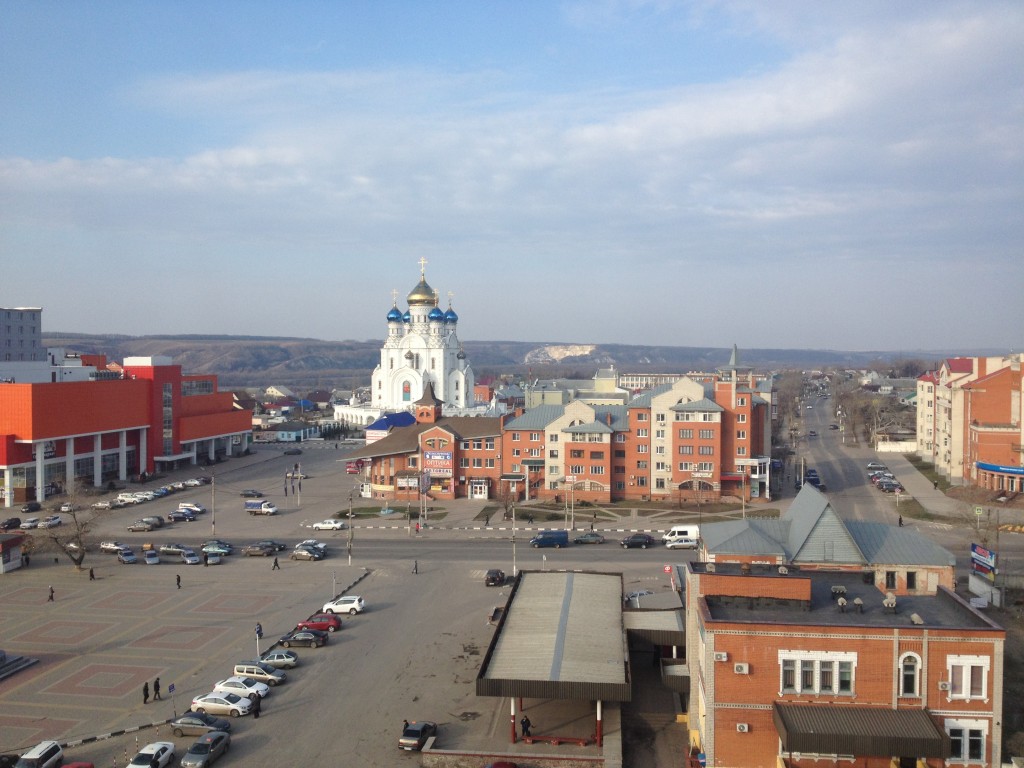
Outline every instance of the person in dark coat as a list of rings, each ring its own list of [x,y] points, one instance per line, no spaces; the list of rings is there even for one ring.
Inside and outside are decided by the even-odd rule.
[[[148,682],[144,682],[142,691],[143,693],[144,705],[148,704],[149,696],[150,695]]]
[[[251,712],[254,718],[258,719],[260,715],[261,711],[261,697],[257,695],[252,701]]]
[[[50,602],[54,602],[55,598],[55,591],[53,587],[49,585],[49,589],[48,600]]]
[[[520,722],[523,738],[532,736],[530,731],[532,724],[528,716],[524,715]]]
[[[161,691],[160,678],[156,677],[153,683],[153,696],[154,700],[161,700]]]
[[[279,563],[278,558],[279,557],[275,556],[273,561],[272,570],[280,570],[280,567]]]
[[[181,589],[181,581],[180,574],[179,574],[177,575],[176,576],[176,581],[177,589]]]

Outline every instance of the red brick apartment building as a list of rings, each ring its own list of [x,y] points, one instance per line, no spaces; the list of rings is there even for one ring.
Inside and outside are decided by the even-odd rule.
[[[0,383],[0,466],[5,507],[28,500],[44,501],[47,494],[69,488],[77,479],[99,485],[111,479],[125,480],[128,476],[188,464],[194,464],[245,451],[251,441],[251,412],[235,409],[231,392],[218,392],[216,376],[182,376],[181,367],[162,357],[127,358],[117,374],[109,374],[104,357],[82,359],[97,370],[93,380],[37,383]]]
[[[961,765],[1000,766],[1004,630],[942,585],[932,594],[891,596],[856,573],[815,571],[777,566],[694,562],[685,571],[687,659],[690,674],[689,725],[693,750],[705,754],[707,766],[818,768],[823,765],[848,765],[860,768],[917,768]]]
[[[496,498],[509,491],[516,499],[543,499],[560,502],[699,498],[708,502],[726,495],[749,499],[770,498],[770,406],[750,377],[750,370],[732,364],[701,382],[685,377],[637,396],[627,404],[592,404],[579,399],[565,404],[543,404],[504,418],[469,417],[441,418],[439,405],[431,390],[416,404],[417,423],[357,452],[353,457],[369,459],[373,496],[400,499],[415,498],[416,485],[410,478],[425,473],[430,477],[431,495],[443,498]],[[452,455],[437,454],[433,462],[426,461],[429,448],[420,437],[425,424],[435,424],[449,431],[444,448]]]

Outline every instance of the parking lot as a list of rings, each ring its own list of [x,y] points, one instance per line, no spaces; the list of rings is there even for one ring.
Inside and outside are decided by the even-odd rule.
[[[336,751],[346,763],[371,765],[418,764],[417,756],[396,749],[402,720],[430,719],[440,723],[438,746],[498,750],[507,747],[507,702],[476,696],[474,679],[493,630],[485,620],[494,604],[504,602],[504,589],[484,587],[485,570],[496,564],[509,569],[509,544],[500,537],[476,542],[424,531],[418,537],[400,525],[390,530],[356,530],[352,565],[347,564],[348,531],[315,531],[330,553],[319,563],[280,558],[280,570],[272,570],[270,557],[227,556],[219,566],[120,564],[115,556],[90,551],[80,573],[63,556],[37,555],[31,565],[0,580],[5,616],[0,649],[40,659],[40,663],[0,684],[0,752],[15,752],[46,738],[72,742],[164,720],[188,709],[192,699],[231,674],[234,663],[256,657],[255,623],[263,627],[262,650],[347,587],[367,600],[366,612],[343,619],[344,625],[322,649],[299,648],[300,664],[265,701],[259,721],[247,716],[235,720],[231,751],[222,763],[291,764],[323,760],[325,750]],[[216,483],[139,506],[106,512],[90,538],[95,542],[116,537],[140,552],[142,544],[175,541],[196,545],[213,536],[240,545],[265,537],[292,543],[315,535],[310,525],[346,508],[355,480],[330,449],[286,457],[263,451],[217,467]],[[69,748],[65,759],[123,766],[141,745],[158,740],[174,741],[179,758],[194,738],[174,738],[165,726],[149,728]],[[144,512],[168,514],[182,500],[197,501],[216,511],[151,532],[128,533],[124,528]],[[243,513],[240,493],[249,486],[261,489],[282,509],[279,515],[255,518]],[[601,547],[582,547],[545,555],[521,551],[520,567],[538,567],[574,556],[596,558]],[[290,487],[284,496],[283,472],[298,458],[309,475],[299,497]],[[142,686],[160,677],[163,700],[143,705]],[[638,573],[656,572],[657,565],[640,563]],[[46,600],[52,584],[56,600]],[[617,546],[608,555],[623,556]]]

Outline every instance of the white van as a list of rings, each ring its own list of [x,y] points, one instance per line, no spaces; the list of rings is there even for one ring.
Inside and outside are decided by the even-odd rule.
[[[682,540],[696,542],[700,539],[699,526],[692,524],[678,524],[671,527],[662,537],[662,541],[667,545],[674,544],[679,547]],[[697,548],[695,543],[692,548]]]

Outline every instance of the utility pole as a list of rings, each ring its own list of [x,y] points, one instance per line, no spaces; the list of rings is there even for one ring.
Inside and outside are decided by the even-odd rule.
[[[215,526],[216,506],[216,477],[215,472],[211,472],[211,532],[215,537],[216,530]]]

